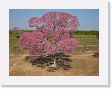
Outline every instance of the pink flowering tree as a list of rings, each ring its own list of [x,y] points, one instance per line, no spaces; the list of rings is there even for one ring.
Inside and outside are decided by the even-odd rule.
[[[30,27],[32,27],[36,29],[31,32],[24,32],[20,37],[20,48],[26,50],[28,50],[29,57],[38,56],[46,57],[50,55],[53,57],[54,62],[53,66],[54,66],[58,65],[56,63],[57,56],[55,56],[56,54],[61,53],[69,53],[74,52],[76,47],[78,43],[74,38],[72,38],[69,32],[71,30],[77,29],[79,23],[77,19],[77,17],[67,13],[61,12],[49,12],[40,17],[34,17],[30,18],[28,22]]]

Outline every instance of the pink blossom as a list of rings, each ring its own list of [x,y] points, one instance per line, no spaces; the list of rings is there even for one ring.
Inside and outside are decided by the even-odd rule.
[[[30,32],[24,32],[20,37],[20,48],[26,50],[28,50],[28,53],[30,57],[35,56],[44,56],[53,55],[57,53],[66,52],[74,52],[76,47],[77,47],[78,43],[73,37],[72,39],[69,33],[69,30],[76,29],[79,24],[79,23],[76,16],[73,16],[68,13],[60,12],[49,12],[40,17],[34,17],[30,18],[28,22],[30,27],[34,27],[37,29]]]
[[[75,29],[79,26],[79,23],[77,17],[72,15],[68,13],[60,12],[49,12],[45,14],[40,17],[34,17],[30,18],[28,22],[30,27],[34,27],[38,29],[43,29],[41,30],[46,29],[52,30],[57,29],[59,29],[60,27],[63,28],[64,28],[68,30]]]

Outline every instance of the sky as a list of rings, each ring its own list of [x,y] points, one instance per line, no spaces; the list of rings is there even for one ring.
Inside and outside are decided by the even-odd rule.
[[[81,25],[77,28],[80,30],[98,30],[99,28],[99,10],[97,9],[10,9],[9,12],[9,29],[12,29],[14,27],[18,27],[22,29],[30,29],[30,27],[29,27],[27,22],[29,18],[34,17],[32,16],[36,16],[39,17],[48,12],[66,12],[71,14],[77,16],[78,20],[80,24]]]

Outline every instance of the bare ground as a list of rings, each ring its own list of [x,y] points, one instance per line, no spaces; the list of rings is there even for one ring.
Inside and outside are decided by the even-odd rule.
[[[9,63],[10,64],[9,71],[9,75],[12,76],[98,76],[99,74],[99,58],[94,56],[93,56],[96,52],[92,50],[86,52],[84,52],[80,54],[75,54],[75,53],[71,55],[70,54],[70,59],[72,60],[71,64],[71,68],[68,70],[64,70],[60,69],[54,72],[51,72],[47,71],[48,67],[42,68],[34,66],[30,63],[28,61],[24,60],[26,55],[23,54],[19,55],[10,54],[10,58]]]

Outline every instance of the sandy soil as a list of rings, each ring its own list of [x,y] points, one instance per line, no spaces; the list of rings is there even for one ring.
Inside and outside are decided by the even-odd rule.
[[[99,58],[97,57],[92,56],[95,54],[95,51],[88,51],[86,52],[85,52],[81,54],[74,54],[70,55],[70,60],[71,58],[72,62],[70,62],[71,68],[69,70],[65,70],[61,69],[61,68],[53,72],[51,72],[47,71],[48,67],[42,68],[34,66],[32,64],[25,60],[25,56],[27,55],[18,55],[10,54],[10,58],[9,62],[10,64],[9,71],[9,75],[12,76],[98,76],[99,74]]]

